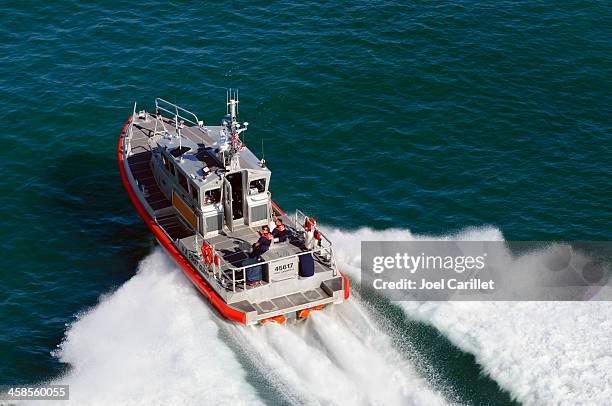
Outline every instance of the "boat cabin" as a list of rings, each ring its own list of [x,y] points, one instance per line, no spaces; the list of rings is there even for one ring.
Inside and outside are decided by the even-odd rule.
[[[213,144],[198,143],[189,138],[183,136],[162,138],[158,142],[158,147],[153,151],[152,170],[161,190],[172,201],[173,205],[187,222],[205,238],[214,237],[226,226],[232,232],[236,226],[245,225],[256,227],[269,223],[271,210],[270,197],[268,190],[271,173],[246,147],[233,165],[226,166],[222,146],[208,146]],[[206,141],[209,135],[204,133],[200,136]]]

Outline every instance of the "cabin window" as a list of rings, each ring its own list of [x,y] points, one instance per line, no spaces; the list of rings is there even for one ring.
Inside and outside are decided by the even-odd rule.
[[[186,191],[188,191],[188,184],[187,179],[182,173],[177,171],[177,175],[179,183],[183,188]]]
[[[191,196],[192,198],[195,202],[199,202],[199,192],[197,187],[192,184],[190,184]]]
[[[218,189],[213,189],[205,191],[205,199],[206,203],[210,204],[211,203],[217,203],[220,201],[221,195],[220,188],[216,188]]]
[[[265,191],[266,183],[266,179],[264,178],[260,179],[254,180],[250,182],[249,191],[253,190],[253,193],[256,188],[257,192],[255,193],[261,193]]]
[[[175,173],[174,166],[166,157],[162,155],[162,157],[163,163],[167,171],[174,176]]]

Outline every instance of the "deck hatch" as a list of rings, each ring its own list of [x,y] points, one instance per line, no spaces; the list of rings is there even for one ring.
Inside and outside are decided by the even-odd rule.
[[[299,293],[292,294],[287,296],[290,301],[295,305],[298,306],[307,303],[308,301],[304,296],[302,293],[298,292]]]
[[[292,306],[291,302],[285,297],[283,296],[284,297],[279,297],[272,299],[272,302],[279,308],[287,308]]]
[[[263,301],[259,303],[256,304],[262,309],[263,312],[269,312],[274,310],[278,308],[277,307],[273,302],[269,301]]]
[[[322,296],[318,291],[314,290],[307,290],[309,291],[305,291],[304,294],[309,301],[312,301],[317,300],[322,298]]]

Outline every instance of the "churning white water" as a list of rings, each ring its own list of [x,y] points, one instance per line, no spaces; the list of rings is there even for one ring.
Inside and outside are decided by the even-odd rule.
[[[351,301],[320,312],[313,312],[306,323],[286,326],[271,324],[262,327],[244,328],[236,325],[230,326],[234,337],[238,337],[241,344],[249,350],[251,359],[257,360],[261,370],[270,371],[271,380],[279,379],[296,393],[301,403],[328,404],[436,405],[447,403],[443,397],[415,372],[413,365],[401,354],[394,350],[390,338],[375,325],[370,316],[362,307],[358,298],[354,296]]]
[[[87,405],[149,405],[258,404],[260,400],[255,389],[246,380],[246,373],[236,356],[219,337],[219,329],[214,312],[203,303],[190,283],[169,257],[159,247],[140,264],[138,273],[116,291],[102,299],[98,305],[82,315],[71,325],[58,352],[60,360],[71,364],[72,370],[57,382],[70,385],[70,404]]]
[[[273,324],[256,327],[245,327],[222,321],[199,295],[175,264],[158,248],[141,263],[138,273],[116,291],[102,298],[98,305],[81,315],[69,328],[56,356],[71,365],[71,370],[56,382],[69,384],[72,403],[83,405],[228,404],[259,404],[269,401],[268,392],[273,392],[277,400],[289,403],[324,404],[397,404],[432,405],[448,403],[427,378],[418,375],[409,357],[398,352],[355,292],[349,302],[313,313],[306,323],[281,326]],[[530,404],[580,403],[607,404],[612,395],[611,306],[608,302],[424,302],[398,302],[408,316],[432,324],[462,350],[472,353],[488,374],[520,401]],[[363,229],[355,231],[329,230],[341,268],[349,273],[356,286],[359,278],[361,240],[394,240],[433,239],[426,236],[415,236],[405,230],[377,231]],[[493,228],[469,230],[443,239],[503,240],[501,233]],[[530,263],[536,265],[540,254],[532,253],[530,257],[518,258],[509,269],[529,276]]]
[[[307,323],[281,326],[273,324],[255,327],[245,327],[221,320],[202,298],[174,263],[158,248],[141,263],[138,273],[116,291],[102,298],[98,305],[83,314],[69,328],[57,354],[61,361],[70,363],[72,370],[56,382],[69,384],[71,403],[82,405],[147,405],[258,404],[266,401],[265,393],[272,388],[281,400],[289,403],[328,404],[434,405],[446,403],[443,397],[415,372],[409,361],[393,349],[389,338],[378,329],[356,298],[341,306],[312,314]],[[249,377],[249,365],[254,367],[265,382],[256,384]]]
[[[608,405],[612,396],[612,317],[612,302],[397,302],[408,316],[432,324],[462,350],[472,353],[488,374],[520,401],[526,404],[573,404]],[[356,231],[328,230],[328,235],[335,244],[343,267],[355,279],[359,279],[361,241],[457,239],[479,241],[503,241],[503,234],[495,228],[469,229],[457,235],[444,237],[416,236],[405,230],[376,231],[365,228]],[[508,254],[505,270],[527,281],[536,277],[548,252],[540,251],[514,258]]]

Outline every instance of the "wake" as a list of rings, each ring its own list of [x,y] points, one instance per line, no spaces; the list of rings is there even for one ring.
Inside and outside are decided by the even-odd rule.
[[[70,327],[57,353],[60,360],[71,364],[71,371],[56,381],[69,384],[72,403],[85,405],[226,404],[238,405],[270,403],[315,404],[395,404],[434,405],[447,403],[441,391],[448,395],[450,390],[430,385],[435,378],[418,376],[408,353],[396,351],[390,338],[355,292],[348,302],[312,314],[306,323],[283,326],[273,324],[257,327],[243,327],[221,320],[200,296],[170,259],[158,248],[141,263],[138,273],[115,292],[102,298],[97,306],[80,316]],[[610,302],[398,302],[398,306],[411,318],[430,323],[464,351],[472,353],[485,372],[520,401],[527,404],[607,404],[612,395],[612,371]],[[333,230],[326,232],[335,244],[338,264],[358,283],[360,266],[360,241],[365,240],[397,240],[436,239],[429,236],[416,236],[405,230],[376,231],[361,229],[353,232]],[[504,241],[501,233],[493,228],[467,229],[460,234],[441,239]],[[542,258],[540,252],[508,262],[508,271],[527,277]]]
[[[577,404],[608,405],[612,395],[612,340],[609,334],[612,328],[612,302],[407,302],[396,302],[409,317],[431,324],[444,334],[459,348],[474,355],[484,371],[522,403],[533,405],[552,404]],[[448,240],[503,241],[503,235],[495,228],[471,228],[452,236],[438,237],[413,235],[409,230],[394,230],[378,231],[364,228],[350,233],[342,230],[329,230],[325,233],[334,243],[343,269],[355,279],[360,279],[360,241],[409,240]],[[537,271],[548,258],[545,250],[515,258],[508,254],[502,267],[513,280],[535,281]]]
[[[437,405],[446,403],[441,394],[429,387],[427,383],[415,373],[413,365],[394,349],[389,337],[380,331],[362,307],[358,298],[352,297],[350,301],[338,306],[334,306],[324,311],[312,313],[307,322],[291,326],[267,325],[263,328],[244,328],[234,325],[229,326],[242,345],[249,349],[251,359],[257,360],[261,370],[271,371],[271,377],[279,379],[294,391],[300,403],[319,404]]]
[[[282,326],[271,324],[255,327],[240,326],[220,319],[184,276],[182,271],[158,248],[141,263],[137,274],[112,294],[102,297],[99,304],[79,317],[70,327],[63,342],[56,352],[60,360],[70,364],[71,370],[53,383],[69,384],[71,403],[82,405],[230,404],[234,405],[271,403],[318,404],[361,404],[436,405],[446,403],[443,396],[415,373],[413,366],[405,357],[394,350],[389,338],[376,326],[357,298],[321,312],[314,312],[306,323]]]
[[[210,404],[261,404],[255,389],[246,380],[246,372],[233,353],[218,336],[219,329],[211,310],[205,306],[183,274],[160,249],[157,249],[140,264],[138,273],[115,292],[102,298],[98,305],[78,318],[70,327],[57,353],[60,361],[71,364],[71,371],[56,382],[70,385],[70,402],[81,405],[146,405],[169,404],[183,405]]]

